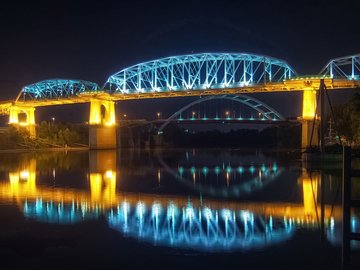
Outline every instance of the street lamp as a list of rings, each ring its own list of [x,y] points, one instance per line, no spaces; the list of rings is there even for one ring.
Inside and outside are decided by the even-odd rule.
[[[261,116],[261,113],[260,112],[258,114],[260,120]]]
[[[127,116],[127,114],[124,114],[123,117],[126,118]]]
[[[195,117],[196,112],[194,110],[192,113],[192,118],[196,118]]]
[[[226,111],[225,114],[226,114],[226,118],[229,118],[229,111]]]
[[[157,118],[159,121],[161,113],[159,112],[157,112]]]
[[[54,126],[55,118],[55,117],[50,118],[52,119],[52,123]]]

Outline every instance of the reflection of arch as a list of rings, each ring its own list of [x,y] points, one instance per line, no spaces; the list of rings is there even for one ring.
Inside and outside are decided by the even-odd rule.
[[[180,248],[190,248],[211,251],[245,250],[269,246],[287,240],[293,235],[294,229],[292,221],[285,218],[279,218],[267,217],[247,211],[233,211],[229,209],[212,209],[208,207],[194,207],[190,204],[185,207],[180,207],[174,203],[170,203],[164,207],[160,204],[156,203],[149,205],[139,202],[135,205],[124,202],[108,214],[108,225],[126,235],[133,237],[159,245],[170,246]]]
[[[159,127],[159,131],[161,131],[174,119],[179,116],[183,112],[190,108],[194,105],[213,100],[222,99],[234,101],[245,105],[255,110],[263,116],[267,120],[284,120],[285,118],[279,113],[274,109],[255,98],[244,95],[240,95],[232,96],[223,95],[221,96],[210,96],[203,98],[201,98],[185,106],[176,112],[167,119],[166,122]]]
[[[282,169],[278,168],[275,173],[268,173],[269,176],[261,180],[258,176],[253,177],[252,179],[241,184],[231,187],[230,189],[226,187],[222,188],[216,187],[218,188],[214,188],[201,184],[193,185],[192,181],[184,178],[171,168],[159,157],[159,161],[163,168],[169,173],[182,183],[191,189],[194,189],[206,194],[213,196],[226,197],[234,197],[232,196],[238,197],[250,194],[262,188],[277,178],[282,173]]]

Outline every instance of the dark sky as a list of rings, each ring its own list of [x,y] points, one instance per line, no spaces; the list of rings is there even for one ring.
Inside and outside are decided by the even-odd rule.
[[[98,0],[76,1],[61,1],[49,0],[45,2],[26,1],[22,2],[13,0],[7,3],[2,1],[0,9],[0,31],[1,35],[0,48],[0,99],[14,99],[23,86],[48,78],[68,78],[90,80],[102,85],[110,75],[128,66],[145,61],[173,55],[203,52],[249,52],[267,55],[286,60],[299,74],[317,74],[328,60],[335,57],[360,53],[360,28],[359,19],[360,1],[255,1],[238,1],[232,0],[210,1],[172,1],[102,1]],[[162,108],[185,105],[186,100],[163,100],[126,103],[119,110],[142,117]],[[297,111],[300,105],[297,98],[290,95],[287,97],[269,98],[269,103],[275,107],[284,101],[297,100]],[[288,115],[295,114],[294,106],[287,102],[285,107],[277,109]],[[67,107],[68,114],[72,114],[73,109]],[[59,114],[59,109],[54,109],[54,113]],[[134,107],[134,103],[143,105]]]

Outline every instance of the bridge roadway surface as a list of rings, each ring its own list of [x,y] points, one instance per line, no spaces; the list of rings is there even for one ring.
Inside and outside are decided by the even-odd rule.
[[[0,102],[0,114],[8,114],[8,111],[12,105],[17,105],[23,107],[38,107],[59,105],[74,104],[87,103],[94,99],[118,101],[126,100],[145,99],[170,98],[177,97],[203,96],[212,95],[229,95],[257,93],[288,92],[310,90],[308,89],[318,90],[320,85],[320,78],[318,75],[317,77],[297,78],[286,80],[282,82],[275,82],[246,87],[215,89],[190,90],[174,91],[170,90],[162,92],[132,93],[125,94],[119,93],[110,93],[106,91],[87,92],[81,93],[76,96],[63,98],[47,99],[33,100],[25,101],[19,100],[15,101],[4,101]],[[328,90],[340,89],[359,88],[360,86],[360,81],[354,80],[325,78],[324,82]]]

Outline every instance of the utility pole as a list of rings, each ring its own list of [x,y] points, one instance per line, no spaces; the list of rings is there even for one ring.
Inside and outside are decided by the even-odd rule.
[[[319,92],[320,96],[320,152],[323,154],[325,151],[325,88],[324,79],[321,79],[320,82]]]

